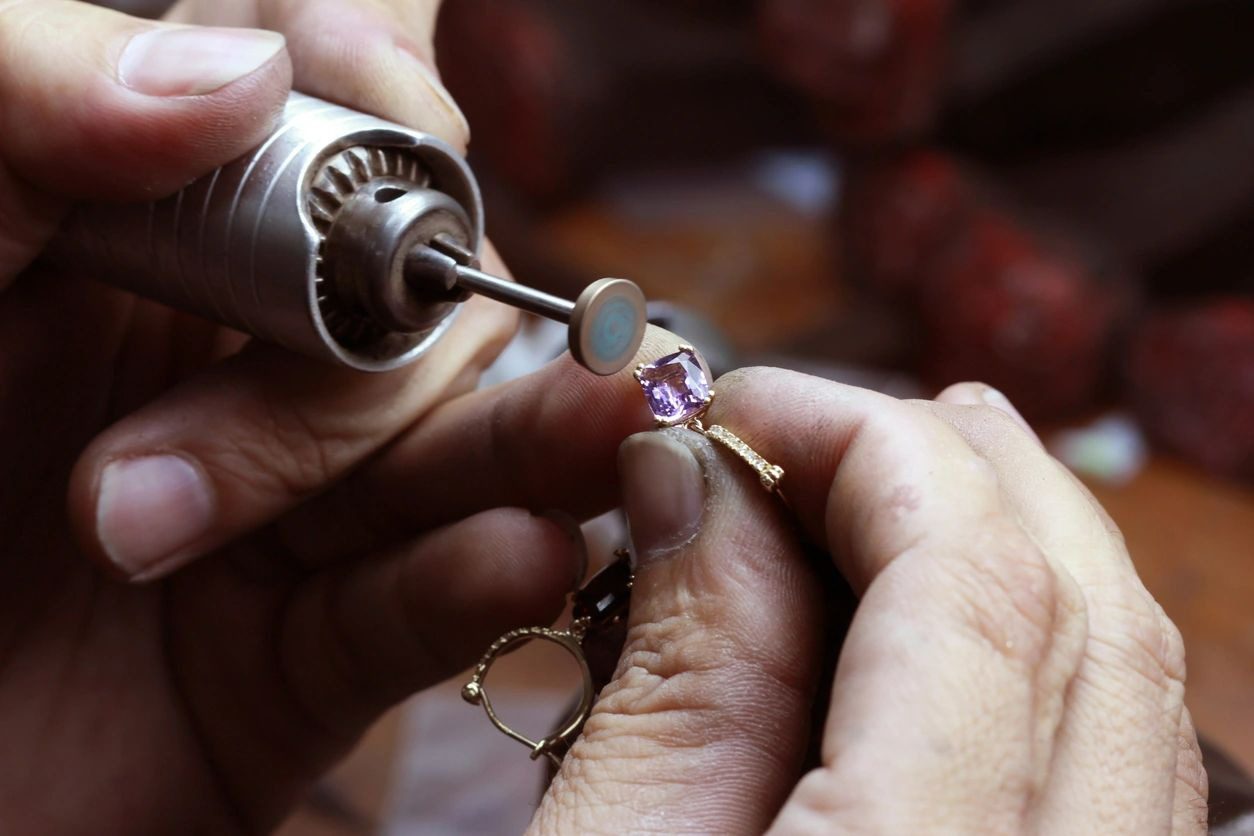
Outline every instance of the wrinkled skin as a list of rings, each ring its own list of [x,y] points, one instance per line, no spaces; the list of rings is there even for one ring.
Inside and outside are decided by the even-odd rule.
[[[785,503],[765,492],[746,465],[709,440],[684,428],[630,435],[648,418],[631,372],[593,382],[560,363],[521,380],[444,403],[378,459],[296,515],[310,547],[382,542],[456,512],[503,505],[558,506],[586,515],[618,499],[603,477],[616,467],[638,560],[626,644],[617,671],[545,796],[532,828],[535,833],[699,832],[704,833],[1205,833],[1207,781],[1184,697],[1184,648],[1178,631],[1142,585],[1116,525],[1086,489],[1049,453],[1006,397],[982,384],[955,384],[932,401],[906,401],[778,369],[742,369],[721,378],[707,421],[728,427],[784,472]],[[840,655],[822,732],[819,768],[801,775],[822,664],[826,602],[812,560],[815,549],[832,561],[860,599]],[[450,486],[432,505],[382,505],[364,528],[344,500],[354,494],[403,496],[433,482]],[[653,359],[675,350],[678,337],[653,329],[640,355]]]
[[[63,1],[0,3],[0,48],[11,71],[0,83],[0,462],[0,737],[0,818],[18,833],[264,832],[387,705],[462,668],[501,630],[552,619],[579,569],[579,546],[558,524],[517,509],[560,508],[590,516],[623,498],[640,558],[627,641],[618,672],[542,803],[536,832],[1169,832],[1203,832],[1206,785],[1184,699],[1180,636],[1141,586],[1113,522],[1046,452],[1009,404],[975,383],[953,387],[933,402],[905,402],[777,370],[742,370],[720,381],[712,415],[786,470],[787,512],[726,452],[685,429],[631,436],[649,426],[631,373],[596,381],[565,359],[508,386],[467,394],[514,324],[499,306],[475,304],[434,352],[415,368],[377,377],[333,371],[241,338],[75,276],[32,265],[74,199],[150,199],[242,153],[268,131],[292,80],[301,88],[465,143],[464,126],[431,78],[432,2],[184,2],[172,14],[182,22],[260,26],[284,33],[287,46],[233,82],[205,91],[139,95],[119,80],[118,63],[130,36],[153,25]],[[804,551],[824,549],[862,598],[837,669],[818,770],[799,775],[820,664],[823,603]],[[199,529],[172,536],[188,505],[149,495],[125,513],[101,511],[110,466],[170,456],[208,492]],[[673,351],[676,337],[650,330],[642,358]]]

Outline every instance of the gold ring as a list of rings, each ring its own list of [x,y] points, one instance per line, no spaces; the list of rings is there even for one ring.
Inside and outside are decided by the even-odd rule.
[[[635,370],[635,377],[641,386],[650,409],[659,427],[683,427],[699,433],[721,444],[754,469],[763,487],[769,492],[778,493],[785,470],[770,463],[731,431],[719,425],[704,426],[701,419],[713,402],[715,394],[706,365],[691,345],[680,345],[678,351],[651,363],[641,363]]]
[[[582,643],[587,627],[586,618],[582,623],[578,621],[565,631],[541,627],[522,628],[508,632],[496,640],[483,655],[473,673],[472,678],[462,689],[462,698],[468,703],[482,705],[491,723],[504,734],[531,749],[531,760],[546,755],[556,766],[560,766],[562,756],[580,732],[591,709],[595,692],[591,672],[582,648]],[[579,668],[581,677],[580,698],[578,704],[554,732],[538,741],[529,738],[504,722],[496,712],[485,687],[485,680],[492,665],[499,657],[515,647],[533,640],[549,641],[565,649],[575,660]]]
[[[629,553],[624,548],[615,552],[615,561],[599,572],[571,597],[571,623],[564,631],[538,626],[512,630],[499,637],[483,654],[461,694],[466,702],[483,707],[491,723],[500,731],[528,748],[532,761],[544,755],[556,766],[560,766],[563,757],[580,733],[592,709],[595,698],[604,681],[598,679],[589,664],[584,645],[590,639],[604,638],[607,630],[621,623],[628,613],[634,577]],[[573,657],[579,669],[581,681],[578,702],[555,731],[539,740],[534,740],[510,726],[499,716],[487,692],[486,679],[494,663],[507,652],[530,641],[547,641],[558,645]]]

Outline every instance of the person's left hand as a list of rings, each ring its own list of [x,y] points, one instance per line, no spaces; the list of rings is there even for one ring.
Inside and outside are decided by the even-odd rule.
[[[6,125],[0,144],[0,721],[0,830],[37,834],[253,833],[267,830],[385,707],[469,664],[487,641],[509,626],[554,618],[578,570],[579,548],[562,525],[513,508],[449,520],[382,548],[303,549],[266,526],[339,479],[443,400],[469,388],[513,332],[516,316],[502,304],[472,301],[431,353],[409,368],[378,376],[355,373],[260,344],[240,348],[243,336],[41,263],[29,269],[73,199],[147,199],[167,193],[238,155],[265,136],[288,91],[292,68],[297,88],[465,144],[466,126],[434,76],[430,37],[438,4],[432,0],[233,0],[184,1],[171,14],[180,23],[268,27],[287,40],[253,36],[251,52],[229,33],[179,29],[64,0],[0,3],[0,112]],[[145,587],[112,581],[87,561],[85,551],[118,575],[150,581]],[[392,501],[422,502],[422,491]]]

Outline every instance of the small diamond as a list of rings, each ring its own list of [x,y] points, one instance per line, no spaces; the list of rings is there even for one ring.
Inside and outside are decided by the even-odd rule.
[[[678,352],[664,357],[640,368],[638,378],[651,411],[658,421],[667,424],[677,424],[699,415],[706,407],[710,392],[710,386],[702,365],[692,350],[682,349]]]

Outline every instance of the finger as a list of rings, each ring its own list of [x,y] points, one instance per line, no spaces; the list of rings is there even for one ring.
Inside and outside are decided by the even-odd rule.
[[[949,386],[936,397],[936,402],[963,405],[986,406],[999,410],[1018,423],[1023,430],[1039,442],[1039,438],[1029,424],[1004,394],[992,387],[982,383],[966,382]]]
[[[1039,538],[1045,548],[1081,574],[1093,567],[1103,570],[1114,562],[1131,568],[1118,527],[1092,495],[1075,476],[1048,453],[1031,430],[1025,428],[1014,407],[984,402],[981,396],[988,386],[976,384],[959,384],[976,396],[948,402],[912,401],[950,426],[978,453],[989,461],[1002,479],[1005,496],[1034,537]],[[1099,553],[1092,553],[1094,544],[1101,545]]]
[[[296,86],[302,91],[429,132],[464,151],[470,134],[465,118],[436,74],[433,35],[439,0],[257,0],[252,18],[236,10],[230,19],[242,25],[256,25],[283,33],[287,38],[295,70]],[[171,14],[174,19],[201,23],[220,20],[223,13],[217,0],[183,0]]]
[[[326,561],[358,548],[396,542],[424,528],[492,507],[563,508],[578,516],[591,516],[613,506],[618,499],[609,480],[620,440],[653,424],[638,384],[628,370],[603,379],[586,375],[567,356],[527,377],[447,403],[335,489],[285,518],[280,526],[285,541],[300,552]],[[852,429],[842,424],[830,424],[825,416],[853,396],[867,411],[892,399],[849,387],[821,384],[805,375],[777,378],[774,374],[744,370],[720,378],[710,418],[725,424],[787,473],[785,491],[812,541],[830,546],[825,518],[828,490],[843,445]],[[674,351],[682,339],[650,326],[637,359],[647,362]],[[431,483],[443,488],[420,505],[406,499]],[[759,391],[757,379],[779,380]],[[825,439],[816,447],[814,437]]]
[[[163,14],[163,19],[167,21],[188,24],[257,28],[262,26],[257,0],[178,0]]]
[[[564,596],[573,589],[582,566],[582,535],[520,509],[488,511],[425,536],[393,555],[332,568],[308,582],[293,598],[284,632],[283,657],[288,680],[312,714],[328,727],[359,731],[379,713],[410,694],[465,669],[495,637],[514,627],[551,624],[561,612]]]
[[[921,739],[962,737],[971,752],[984,748],[997,756],[971,766],[972,785],[945,782],[952,764],[940,751],[922,759],[903,756],[875,780],[921,788],[917,797],[938,798],[932,787],[949,787],[962,797],[947,800],[968,817],[985,807],[973,785],[1001,786],[995,763],[1027,763],[1022,772],[1038,782],[1049,763],[1050,741],[1060,719],[1064,686],[1078,661],[1083,631],[1082,599],[1016,525],[1000,501],[994,472],[951,428],[913,407],[879,395],[786,372],[746,370],[721,378],[709,419],[729,427],[765,457],[785,468],[784,491],[812,539],[829,547],[856,589],[866,589],[900,554],[937,575],[911,591],[933,604],[904,612],[909,631],[894,631],[890,617],[884,635],[908,646],[869,656],[870,696],[846,728],[856,729],[861,718],[903,737],[907,728]],[[387,522],[438,514],[518,495],[526,507],[537,496],[558,507],[583,508],[596,499],[587,487],[608,470],[604,449],[620,426],[647,420],[635,381],[614,378],[586,388],[558,364],[510,387],[450,404],[389,454],[382,466],[367,468],[362,481],[376,496],[436,477],[448,488],[422,508],[375,512],[370,519]],[[905,636],[952,636],[956,649],[929,655],[924,640],[912,645]],[[664,332],[650,331],[645,358],[674,349]],[[1026,790],[1018,783],[1000,798],[1005,810],[1020,809]],[[905,699],[891,699],[897,678],[918,684]],[[1026,731],[1006,738],[994,729],[990,717]],[[902,669],[876,670],[874,660],[911,662]],[[927,561],[929,537],[947,536]],[[845,471],[840,468],[856,451],[862,463]],[[933,690],[946,712],[928,711]],[[987,537],[972,545],[969,531],[988,531]],[[993,511],[1005,531],[988,525]]]
[[[654,425],[629,367],[607,378],[591,375],[566,355],[530,376],[447,402],[396,441],[386,452],[327,493],[284,518],[279,525],[285,544],[312,560],[329,561],[339,556],[403,540],[417,532],[491,507],[560,508],[582,518],[612,507],[618,499],[613,477],[618,446],[625,437]],[[673,350],[679,339],[660,329],[649,327],[637,358],[650,360]],[[408,499],[421,490],[425,499],[419,504]]]
[[[290,590],[284,584],[255,604],[256,585],[210,561],[193,567],[170,584],[179,624],[223,624],[254,640],[244,649],[229,642],[207,641],[203,633],[176,629],[171,638],[178,659],[177,674],[208,763],[212,763],[251,832],[267,832],[293,801],[273,791],[275,775],[293,775],[292,793],[316,779],[350,748],[369,722],[388,706],[469,666],[498,634],[518,626],[550,623],[560,612],[563,598],[573,584],[580,546],[559,526],[521,511],[497,510],[433,532],[405,546],[307,578]]]
[[[911,405],[847,387],[799,386],[798,376],[755,370],[720,388],[720,395],[751,385],[756,398],[733,413],[751,435],[781,445],[781,464],[800,463],[801,470],[786,473],[784,487],[792,502],[811,509],[822,500],[824,529],[830,549],[856,589],[866,590],[842,650],[823,745],[823,766],[804,778],[776,823],[777,832],[1013,831],[1050,775],[1054,735],[1062,722],[1065,693],[1079,663],[1084,637],[1083,600],[1074,584],[1024,532],[1002,499],[996,472],[947,425]],[[822,481],[805,472],[801,447],[827,468],[830,491],[806,497]],[[740,432],[729,412],[717,419]]]
[[[1178,735],[1178,755],[1172,801],[1172,816],[1171,833],[1186,836],[1208,833],[1208,799],[1209,783],[1194,725],[1189,711],[1186,706],[1181,713]]]
[[[953,384],[937,396],[936,403],[990,407],[1009,416],[1032,438],[1041,443],[1039,436],[1004,394],[986,384],[974,382]],[[1118,527],[1086,486],[1068,470],[1054,462],[1048,469],[1062,474],[1063,478],[1071,483],[1072,487],[1088,500],[1092,510],[1103,522],[1111,536],[1121,537]],[[964,426],[951,421],[959,432],[963,432]],[[929,402],[918,400],[919,405],[930,409]],[[944,419],[948,413],[937,411],[938,415]],[[1046,525],[1041,528],[1051,527]]]
[[[123,576],[150,580],[257,526],[329,484],[376,449],[444,393],[472,382],[513,332],[516,316],[504,306],[478,302],[472,304],[432,353],[417,368],[371,380],[258,348],[193,382],[111,429],[83,455],[70,486],[74,524],[87,551]],[[376,65],[356,62],[355,55],[378,55],[377,31],[365,25],[363,14],[379,25],[386,18],[388,37],[399,37],[396,27],[406,19],[395,11],[407,7],[411,23],[435,7],[376,4],[274,3],[260,8],[259,23],[290,28],[309,56],[319,47],[339,57],[320,70],[341,82]],[[365,96],[378,86],[407,102],[416,98],[400,76],[381,72],[344,91],[344,102],[370,110],[370,101],[349,101],[350,94]],[[190,5],[184,11],[193,18],[209,9]],[[306,17],[317,6],[327,18]]]
[[[61,200],[90,198],[120,200],[150,199],[178,189],[189,180],[242,154],[265,136],[281,110],[290,85],[290,65],[281,36],[262,31],[179,27],[137,19],[82,3],[50,0],[43,2],[11,2],[0,5],[0,58],[7,70],[0,77],[0,202],[0,277],[10,278],[41,250],[60,219]]]
[[[107,568],[128,579],[150,581],[266,523],[337,480],[465,380],[486,366],[510,337],[517,318],[511,309],[485,300],[472,300],[443,338],[414,366],[386,374],[364,375],[259,344],[175,388],[98,436],[81,455],[69,483],[71,518],[84,550]]]
[[[237,157],[265,137],[284,104],[290,83],[290,64],[281,34],[256,30],[176,26],[138,19],[83,3],[49,0],[42,2],[12,2],[0,7],[0,48],[8,71],[0,81],[0,102],[6,127],[0,142],[6,164],[26,181],[78,198],[139,199],[173,191],[194,176]]]
[[[530,376],[444,404],[374,461],[327,494],[285,518],[280,526],[284,539],[296,550],[325,561],[354,550],[399,541],[427,527],[492,507],[562,508],[578,516],[591,516],[612,507],[618,500],[609,479],[620,440],[653,424],[638,383],[628,370],[606,378],[592,378],[565,356]],[[848,387],[815,385],[815,379],[797,375],[767,391],[755,391],[755,372],[741,371],[719,379],[711,417],[736,416],[728,425],[771,461],[782,465],[787,474],[786,494],[814,543],[829,545],[825,521],[828,487],[848,428],[826,424],[825,410],[837,409],[851,393],[870,405],[892,400]],[[682,339],[650,326],[636,360],[650,361],[676,350]],[[406,499],[431,483],[443,488],[420,505]],[[816,450],[811,441],[817,434],[828,442]]]
[[[533,823],[532,832],[639,832],[665,823],[666,832],[760,833],[781,803],[800,770],[819,658],[821,607],[813,577],[773,497],[699,435],[679,429],[635,435],[623,444],[620,460],[625,504],[637,557],[627,638],[615,677],[603,690],[579,740],[568,754]]]
[[[1087,602],[1089,638],[1076,680],[1069,696],[1069,721],[1059,733],[1057,756],[1070,767],[1057,772],[1041,802],[1042,830],[1057,829],[1081,814],[1139,833],[1165,828],[1171,819],[1172,781],[1176,772],[1185,676],[1184,648],[1179,632],[1141,583],[1116,526],[1087,493],[1077,489],[1074,478],[1001,408],[922,404],[952,427],[996,470],[1005,501],[1033,539],[1074,577]]]

